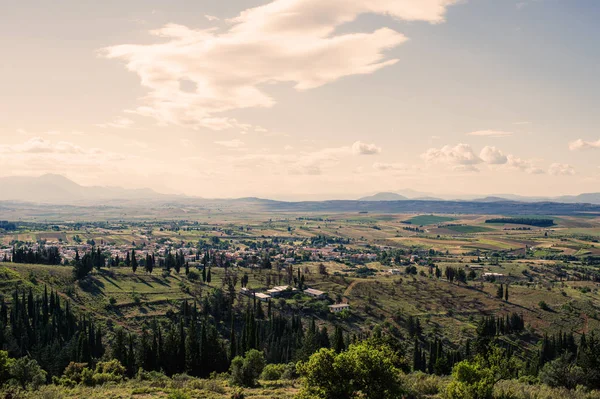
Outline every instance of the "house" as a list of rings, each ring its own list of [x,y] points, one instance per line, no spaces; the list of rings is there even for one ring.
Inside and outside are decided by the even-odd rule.
[[[336,305],[331,305],[329,306],[330,312],[334,313],[338,313],[344,311],[344,310],[348,310],[350,309],[350,305],[348,304],[334,304]]]
[[[277,286],[270,289],[266,292],[273,298],[288,295],[298,290],[289,286]]]
[[[398,275],[402,274],[402,271],[399,269],[391,269],[390,268],[389,273],[393,275]]]
[[[266,302],[271,299],[271,296],[268,295],[263,293],[256,293],[255,296],[257,299],[263,302]]]
[[[309,296],[319,299],[321,299],[325,298],[326,294],[325,292],[318,290],[310,288],[309,288],[305,290],[304,289],[304,293]]]

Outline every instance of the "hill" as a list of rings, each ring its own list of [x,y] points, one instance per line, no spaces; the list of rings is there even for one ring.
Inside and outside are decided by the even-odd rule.
[[[389,192],[383,192],[370,196],[368,196],[360,198],[359,201],[398,201],[405,200],[408,198],[401,195],[395,193]]]
[[[135,200],[140,199],[167,199],[173,197],[157,193],[150,189],[126,189],[118,187],[82,186],[61,175],[51,174],[46,174],[38,177],[25,177],[15,176],[0,178],[0,201],[23,201],[41,203],[66,204],[73,204],[83,202],[95,202],[113,199]]]

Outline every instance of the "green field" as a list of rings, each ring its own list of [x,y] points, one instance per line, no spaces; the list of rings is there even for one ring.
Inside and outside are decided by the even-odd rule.
[[[449,222],[456,220],[455,218],[443,216],[429,215],[421,215],[408,219],[407,221],[414,225],[422,226],[442,223]]]

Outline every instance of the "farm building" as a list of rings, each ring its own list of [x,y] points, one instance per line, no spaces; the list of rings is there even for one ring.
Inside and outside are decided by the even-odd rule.
[[[336,304],[334,305],[330,305],[329,308],[332,313],[338,313],[343,311],[344,310],[348,310],[350,309],[350,305],[348,304]]]
[[[319,299],[321,299],[325,297],[326,295],[326,293],[322,291],[310,288],[309,288],[305,290],[304,289],[304,293],[309,296]]]
[[[266,292],[273,298],[278,297],[289,295],[297,291],[295,288],[288,286],[277,286],[270,289]]]

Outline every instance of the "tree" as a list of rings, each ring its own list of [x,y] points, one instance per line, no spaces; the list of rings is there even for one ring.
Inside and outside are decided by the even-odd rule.
[[[36,360],[26,357],[22,357],[11,362],[10,368],[10,373],[12,377],[23,389],[27,389],[29,387],[36,389],[45,383],[47,374],[39,365]]]
[[[209,266],[208,271],[206,278],[206,281],[209,285],[211,282],[211,266],[210,268]]]
[[[508,302],[509,296],[508,287],[508,283],[505,288],[504,297],[505,301]]]
[[[453,380],[448,386],[446,390],[447,397],[450,399],[491,399],[494,385],[493,377],[490,370],[482,367],[480,364],[466,360],[458,363],[454,366],[452,374]]]
[[[138,263],[136,258],[135,249],[132,249],[131,258],[131,265],[133,273],[136,273],[136,271],[138,267]]]
[[[256,386],[259,378],[265,366],[265,358],[263,352],[253,349],[245,353],[245,357],[237,356],[232,361],[230,370],[231,372],[231,382],[235,385],[250,387]]]
[[[577,385],[584,384],[586,379],[586,373],[583,368],[580,367],[573,362],[573,355],[565,351],[560,357],[550,362],[545,364],[540,373],[540,381],[552,387],[564,387],[568,389],[575,389]]]
[[[10,375],[10,370],[12,363],[14,359],[9,358],[8,353],[7,351],[0,351],[0,386],[1,386],[9,379]]]
[[[365,341],[358,344],[350,345],[347,351],[337,354],[331,349],[322,349],[311,356],[307,362],[300,362],[297,367],[299,372],[303,378],[303,386],[300,397],[306,397],[328,399],[338,399],[355,397],[360,393],[362,398],[373,399],[389,399],[401,397],[404,392],[401,382],[401,373],[395,366],[396,356],[390,347],[370,341]]]
[[[496,297],[500,299],[502,299],[504,294],[504,291],[503,286],[504,285],[500,284],[497,289]]]

